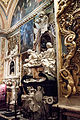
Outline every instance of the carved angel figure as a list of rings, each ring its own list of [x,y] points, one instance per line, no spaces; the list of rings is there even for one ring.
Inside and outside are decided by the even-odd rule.
[[[64,97],[68,97],[72,94],[70,93],[75,94],[76,92],[76,88],[74,84],[74,81],[71,74],[68,70],[64,68],[65,69],[61,69],[60,72],[61,77],[65,80],[66,80],[68,81],[65,81],[69,83],[66,83],[67,87],[67,95]]]
[[[29,49],[28,51],[27,51],[30,56],[29,57],[29,58],[25,60],[26,64],[24,64],[24,67],[40,66],[41,64],[44,68],[44,72],[46,72],[53,75],[54,77],[55,73],[55,51],[52,45],[53,44],[49,42],[45,45],[47,46],[47,51],[42,52],[39,54],[36,52]]]
[[[45,45],[47,46],[47,51],[44,52],[44,56],[42,58],[41,62],[45,69],[45,72],[47,72],[54,75],[55,73],[55,51],[52,45],[53,44],[49,42]]]

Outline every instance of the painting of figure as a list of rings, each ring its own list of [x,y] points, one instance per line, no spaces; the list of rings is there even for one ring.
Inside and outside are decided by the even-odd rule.
[[[36,8],[42,3],[46,0],[19,0],[19,1],[14,12],[11,25],[12,26],[18,22],[18,21],[23,19],[25,16],[31,12]]]
[[[31,20],[22,26],[21,27],[20,29],[21,33],[20,31],[21,35],[21,53],[27,51],[28,49],[32,49],[33,47],[34,34],[33,31],[33,19]]]

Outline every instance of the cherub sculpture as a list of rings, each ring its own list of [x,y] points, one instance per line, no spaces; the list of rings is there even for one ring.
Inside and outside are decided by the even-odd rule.
[[[67,85],[66,83],[67,89],[67,95],[65,97],[67,98],[72,94],[70,93],[75,94],[76,92],[76,88],[74,84],[74,80],[73,80],[72,76],[68,70],[64,68],[65,69],[61,69],[60,72],[60,74],[63,79],[67,81]]]

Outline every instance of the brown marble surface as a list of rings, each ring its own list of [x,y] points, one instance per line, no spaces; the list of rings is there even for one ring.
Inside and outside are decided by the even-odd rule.
[[[80,111],[80,95],[75,95],[77,96],[71,96],[70,98],[60,97],[59,100],[58,104],[54,105],[52,105],[63,109],[67,109],[71,110]]]

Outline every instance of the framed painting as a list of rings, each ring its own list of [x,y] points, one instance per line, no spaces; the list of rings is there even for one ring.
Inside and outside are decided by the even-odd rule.
[[[21,36],[21,40],[20,44],[21,42],[21,47],[20,51],[21,53],[27,51],[28,49],[32,49],[33,47],[34,34],[33,29],[33,19],[31,20],[22,26],[21,25],[20,32]]]

